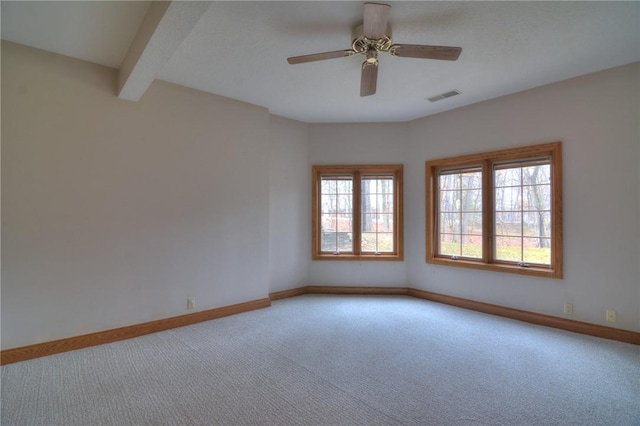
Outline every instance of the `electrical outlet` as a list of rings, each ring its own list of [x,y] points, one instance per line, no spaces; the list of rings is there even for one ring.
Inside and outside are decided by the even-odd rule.
[[[187,309],[194,309],[195,307],[195,297],[188,297],[187,302]]]
[[[616,311],[614,310],[606,310],[606,321],[609,322],[616,322],[617,318],[616,317]]]
[[[564,313],[569,315],[573,314],[573,304],[569,303],[565,303],[564,306]]]

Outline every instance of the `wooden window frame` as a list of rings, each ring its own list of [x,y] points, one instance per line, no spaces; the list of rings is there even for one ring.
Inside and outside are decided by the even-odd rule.
[[[559,279],[563,278],[563,247],[562,238],[563,234],[562,215],[562,163],[561,142],[550,143],[454,157],[426,161],[426,262],[433,264],[469,268]],[[551,263],[549,267],[517,264],[494,259],[493,216],[494,208],[493,165],[497,163],[532,159],[544,157],[550,158],[551,172]],[[438,195],[438,178],[440,170],[472,166],[482,166],[482,216],[483,220],[482,231],[482,259],[462,258],[438,254],[438,244],[439,240],[438,223],[439,200]]]
[[[403,261],[403,165],[399,164],[392,165],[312,165],[312,260],[347,261],[361,260],[372,261]],[[392,175],[394,184],[393,238],[394,242],[394,251],[377,253],[361,252],[361,176],[366,175],[374,175],[376,174]],[[334,253],[324,252],[321,249],[320,191],[321,177],[330,175],[341,176],[353,176],[353,252]]]

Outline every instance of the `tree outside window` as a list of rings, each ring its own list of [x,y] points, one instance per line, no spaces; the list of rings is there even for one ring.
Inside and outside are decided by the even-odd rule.
[[[562,278],[562,220],[561,145],[560,142],[443,159],[426,161],[427,183],[427,263],[502,271],[557,278]]]

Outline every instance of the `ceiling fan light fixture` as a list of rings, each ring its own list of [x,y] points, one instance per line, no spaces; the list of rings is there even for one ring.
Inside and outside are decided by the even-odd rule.
[[[366,59],[365,64],[372,65],[378,65],[378,51],[374,48],[369,48],[366,54]]]

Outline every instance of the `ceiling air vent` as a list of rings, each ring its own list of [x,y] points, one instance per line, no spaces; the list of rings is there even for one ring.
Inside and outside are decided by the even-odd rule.
[[[430,102],[434,102],[454,96],[459,95],[461,92],[458,90],[452,90],[429,98],[427,98]]]

